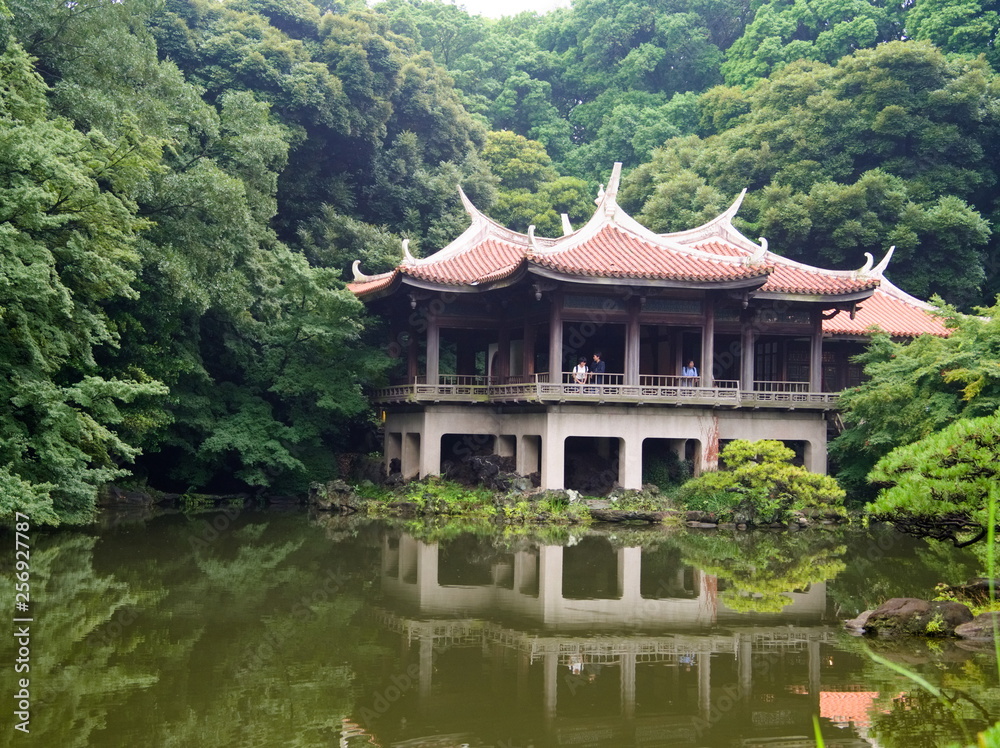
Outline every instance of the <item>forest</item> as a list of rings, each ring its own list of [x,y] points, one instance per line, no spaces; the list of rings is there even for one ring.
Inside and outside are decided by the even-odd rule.
[[[958,314],[994,305],[1000,286],[1000,149],[1000,52],[996,49],[1000,3],[975,0],[923,0],[895,5],[857,0],[575,0],[570,8],[493,20],[432,0],[153,0],[0,0],[0,367],[0,515],[28,512],[37,523],[78,523],[91,519],[101,487],[128,480],[177,491],[259,490],[293,494],[336,473],[336,452],[376,443],[365,390],[381,383],[390,365],[377,324],[343,285],[353,259],[369,274],[395,265],[404,237],[417,255],[441,247],[466,227],[457,184],[492,218],[516,228],[558,235],[560,212],[582,221],[615,159],[625,164],[621,202],[638,219],[658,232],[688,227],[720,212],[747,187],[739,228],[802,261],[846,270],[896,245],[891,281],[920,298],[937,297],[961,334],[917,347],[877,340],[868,355],[872,382],[847,399],[847,430],[834,448],[848,482],[860,487],[877,459],[966,418],[995,414],[1000,383],[1000,340],[993,321]],[[893,404],[904,392],[930,398],[918,418]]]

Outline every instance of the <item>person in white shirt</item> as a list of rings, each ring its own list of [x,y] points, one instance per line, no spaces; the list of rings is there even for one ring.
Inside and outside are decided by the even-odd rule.
[[[698,370],[693,359],[687,363],[687,365],[682,367],[681,376],[682,374],[682,386],[697,386],[699,378]]]

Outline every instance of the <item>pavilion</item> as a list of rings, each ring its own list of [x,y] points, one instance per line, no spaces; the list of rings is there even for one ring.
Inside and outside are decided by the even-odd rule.
[[[794,447],[809,470],[825,473],[828,422],[836,410],[839,391],[860,383],[862,372],[849,358],[862,350],[873,325],[897,337],[948,334],[929,306],[898,289],[883,277],[893,249],[876,265],[872,257],[857,271],[836,271],[809,266],[770,252],[765,238],[754,243],[731,224],[744,194],[726,211],[697,229],[656,235],[623,211],[616,201],[622,165],[617,164],[590,220],[576,231],[563,216],[564,236],[550,239],[507,229],[482,214],[459,190],[472,224],[455,241],[426,258],[414,258],[403,243],[403,261],[390,272],[366,276],[354,265],[355,280],[348,287],[389,323],[389,351],[400,360],[399,382],[374,394],[385,418],[385,464],[410,478],[440,474],[442,462],[475,451],[514,457],[519,474],[539,473],[543,488],[564,488],[568,452],[592,447],[613,465],[614,477],[624,488],[641,488],[644,461],[668,451],[692,461],[696,472],[717,467],[720,443],[733,439],[779,439]],[[590,361],[600,351],[607,371],[578,382],[570,371],[581,356]],[[694,360],[699,375],[682,377],[681,368]]]

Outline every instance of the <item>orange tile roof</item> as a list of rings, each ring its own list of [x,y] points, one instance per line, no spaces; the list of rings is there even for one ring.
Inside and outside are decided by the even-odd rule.
[[[884,286],[876,290],[872,297],[861,302],[854,319],[842,312],[831,319],[823,321],[823,332],[828,335],[845,335],[868,336],[871,327],[877,327],[893,336],[902,337],[913,337],[923,334],[928,334],[943,337],[950,335],[950,331],[941,320],[930,312],[931,307],[903,293],[887,281],[883,281]]]
[[[879,279],[871,277],[853,277],[849,275],[833,275],[829,271],[823,272],[776,262],[774,269],[767,282],[760,290],[762,292],[816,294],[840,294],[861,291],[874,288],[879,285]]]
[[[412,263],[405,263],[399,267],[400,272],[415,278],[450,285],[469,285],[483,283],[487,278],[496,279],[505,277],[516,270],[524,257],[525,247],[490,237],[482,241],[472,245],[460,252],[439,260],[435,255]]]
[[[548,252],[529,252],[528,258],[531,263],[565,273],[574,275],[616,278],[634,278],[704,282],[746,279],[766,275],[771,268],[763,264],[748,264],[718,261],[699,252],[678,251],[664,244],[655,244],[610,223],[602,227],[591,237],[562,249],[558,243]]]
[[[824,322],[824,334],[865,336],[869,327],[876,325],[895,336],[948,335],[947,327],[929,313],[929,306],[898,289],[881,276],[889,255],[872,271],[870,262],[859,271],[835,271],[814,267],[768,252],[764,238],[757,244],[738,232],[731,222],[743,198],[742,194],[726,211],[704,225],[689,230],[656,235],[623,212],[616,200],[621,167],[617,163],[607,190],[599,196],[597,211],[583,228],[555,240],[507,230],[478,211],[460,190],[460,195],[472,222],[468,229],[451,244],[425,259],[412,258],[404,247],[404,261],[392,272],[369,277],[358,274],[348,288],[361,297],[383,292],[402,277],[472,290],[509,278],[527,263],[529,269],[548,270],[579,277],[616,278],[708,283],[743,282],[739,285],[752,286],[764,278],[755,295],[783,294],[856,298],[874,290],[874,295],[861,301],[853,321],[843,312]]]
[[[392,271],[375,276],[371,276],[363,280],[354,281],[346,285],[347,289],[360,297],[372,294],[389,287],[399,274],[397,270]]]
[[[773,267],[767,282],[759,289],[757,293],[787,293],[824,295],[853,293],[877,287],[880,279],[870,276],[859,276],[843,271],[834,271],[808,266],[769,252],[764,252],[765,261]],[[707,241],[699,241],[692,245],[702,251],[729,257],[752,256],[752,251],[725,240],[712,238]]]

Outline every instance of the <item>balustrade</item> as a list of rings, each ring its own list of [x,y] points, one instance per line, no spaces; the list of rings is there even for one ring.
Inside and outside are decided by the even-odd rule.
[[[622,373],[606,373],[594,375],[585,382],[576,382],[572,372],[562,372],[552,377],[548,371],[536,374],[501,377],[490,377],[479,375],[439,375],[437,384],[427,384],[424,377],[417,377],[412,385],[396,385],[378,390],[375,401],[385,403],[450,401],[455,402],[610,402],[626,404],[652,404],[661,403],[702,405],[826,409],[835,407],[839,396],[835,393],[811,392],[807,382],[754,381],[754,391],[740,390],[738,380],[715,380],[711,387],[700,385],[701,379],[669,375],[640,375],[638,384],[625,384]]]

